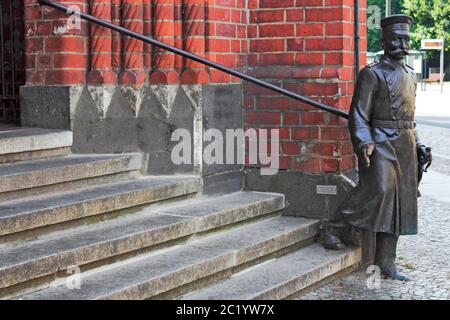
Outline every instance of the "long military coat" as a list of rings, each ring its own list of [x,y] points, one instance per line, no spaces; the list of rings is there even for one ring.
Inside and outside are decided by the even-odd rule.
[[[395,61],[383,55],[379,61],[362,69],[359,74],[352,101],[349,117],[349,129],[354,149],[359,158],[359,184],[352,192],[349,197],[338,209],[345,220],[354,226],[376,232],[384,232],[399,235],[417,233],[417,166],[416,141],[413,129],[380,127],[371,125],[372,120],[386,120],[390,121],[407,120],[414,121],[416,80],[413,70],[408,66]],[[375,143],[375,149],[370,159],[371,163],[369,167],[365,168],[361,146],[370,143]]]

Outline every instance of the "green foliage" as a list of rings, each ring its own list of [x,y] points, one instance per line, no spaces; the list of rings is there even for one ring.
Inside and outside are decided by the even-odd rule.
[[[377,52],[382,50],[379,39],[381,35],[381,28],[372,28],[368,27],[367,31],[367,35],[368,45],[367,51],[372,52]],[[386,13],[386,0],[367,0],[367,9],[371,6],[378,6],[381,17],[385,17]],[[398,14],[402,13],[402,0],[391,0],[391,14]],[[368,21],[372,18],[369,16],[375,14],[375,12],[370,13],[368,12],[367,17]]]
[[[429,39],[444,38],[445,44],[445,50],[449,52],[450,46],[450,1],[446,0],[391,0],[391,14],[397,14],[401,13],[411,15],[414,19],[414,23],[411,30],[411,49],[420,50],[420,41],[423,39]],[[379,42],[381,31],[379,28],[371,28],[369,26],[367,30],[368,52],[377,52],[382,49]],[[367,0],[368,9],[371,5],[378,6],[381,17],[385,16],[386,0]],[[440,51],[434,50],[426,50],[429,57],[438,55]],[[367,16],[368,22],[372,20],[371,17],[374,13],[368,12]]]
[[[447,0],[403,0],[404,13],[412,16],[415,21],[411,32],[412,46],[415,50],[420,48],[420,40],[428,38],[429,39],[444,38],[446,52],[450,49],[450,2]]]
[[[367,32],[367,47],[368,45],[367,51],[372,52],[377,52],[382,49],[379,42],[380,36],[380,30],[379,26],[372,26],[372,27],[368,25]],[[367,0],[367,8],[369,9],[370,6],[378,6],[379,10],[379,14],[383,17],[385,13],[385,0]],[[367,16],[368,22],[374,22],[376,12],[372,11],[368,11]]]

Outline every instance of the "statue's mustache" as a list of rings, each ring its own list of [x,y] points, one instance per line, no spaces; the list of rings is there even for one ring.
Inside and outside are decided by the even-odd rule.
[[[401,54],[408,55],[408,51],[404,49],[397,49],[389,52],[392,54]]]

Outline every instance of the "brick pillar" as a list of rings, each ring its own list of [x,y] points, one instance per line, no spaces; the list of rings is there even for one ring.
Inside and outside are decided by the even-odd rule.
[[[229,67],[243,71],[247,64],[247,47],[248,43],[247,36],[247,6],[245,0],[217,0],[210,2],[206,12],[206,22],[205,31],[207,36],[205,45],[206,47],[207,58]],[[209,69],[210,81],[214,83],[241,82],[239,78],[233,77],[223,72],[213,69]]]
[[[178,48],[184,48],[184,44],[185,34],[183,28],[184,22],[183,18],[184,18],[184,0],[173,0],[174,4],[174,19],[172,23],[174,24],[174,46]],[[175,68],[177,72],[178,76],[180,76],[183,66],[184,58],[179,55],[175,55],[174,60],[175,58]]]
[[[151,37],[152,35],[152,7],[151,0],[143,0],[143,21],[144,25],[143,32],[144,30],[144,35]],[[152,47],[149,43],[144,43],[144,66],[147,73],[151,70],[152,66]]]
[[[121,85],[122,84],[133,86],[139,86],[145,83],[147,76],[143,69],[144,65],[143,42],[133,38],[127,37],[123,37],[123,70],[120,75],[119,80]],[[122,0],[122,23],[123,27],[142,34],[144,30],[143,15],[143,0]]]
[[[207,3],[203,0],[184,0],[184,14],[183,18],[184,22],[183,32],[184,38],[184,49],[187,51],[203,57],[206,49],[205,42],[206,42],[205,35],[205,14],[207,7]],[[181,82],[189,84],[202,83],[207,83],[209,79],[207,71],[205,69],[204,65],[193,61],[189,59],[184,59],[184,69],[181,76]]]
[[[25,31],[26,84],[32,85],[45,84],[51,85],[58,84],[81,84],[85,82],[85,77],[88,64],[88,46],[89,46],[87,26],[85,22],[81,21],[81,28],[69,28],[68,21],[68,15],[48,7],[43,7],[37,4],[35,0],[25,0],[25,20],[26,22]],[[72,1],[64,0],[60,0],[61,4],[78,6],[81,10],[86,11],[87,7],[87,0],[76,0]]]
[[[175,24],[174,22],[175,18],[174,14],[175,10],[174,4],[174,0],[154,0],[153,17],[153,28],[154,38],[160,41],[173,46],[175,45]],[[175,55],[162,49],[154,47],[153,64],[154,69],[150,76],[150,82],[157,84],[171,84],[178,83],[179,79],[178,74],[175,70]]]
[[[111,30],[94,24],[90,26],[90,60],[91,70],[88,75],[87,82],[91,84],[114,84],[117,80],[117,75],[112,69],[112,39]],[[111,8],[111,0],[101,0],[90,3],[90,14],[99,18],[109,21],[112,19]]]
[[[112,31],[112,67],[116,74],[120,73],[122,69],[122,35],[118,32]],[[112,5],[111,13],[112,23],[117,25],[121,25],[122,21],[121,20],[121,0],[111,0],[111,7]]]

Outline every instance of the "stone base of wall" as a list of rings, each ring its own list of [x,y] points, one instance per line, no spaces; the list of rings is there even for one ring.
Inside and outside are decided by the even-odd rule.
[[[249,190],[277,192],[285,194],[287,203],[284,213],[287,215],[299,216],[316,219],[321,219],[325,216],[329,216],[347,196],[350,191],[356,186],[357,174],[355,171],[350,171],[344,174],[312,174],[300,171],[284,170],[280,170],[276,175],[268,176],[260,175],[259,169],[247,169],[245,181],[245,188]],[[325,192],[334,193],[332,189],[336,189],[336,194],[320,194]],[[330,189],[328,191],[322,189]]]
[[[312,174],[298,171],[284,170],[280,170],[276,175],[270,176],[260,175],[259,169],[254,168],[246,171],[245,178],[245,189],[256,191],[281,193],[285,195],[287,205],[283,212],[286,215],[298,216],[315,219],[322,219],[333,213],[342,202],[346,199],[350,192],[357,184],[358,178],[357,171],[353,170],[340,174]],[[374,232],[362,231],[362,265],[367,266],[373,263],[375,249],[374,236]],[[328,188],[331,193],[335,187],[336,193],[337,194],[319,194]]]
[[[240,190],[242,183],[242,165],[204,165],[202,159],[202,152],[205,145],[202,134],[206,129],[213,128],[218,129],[225,134],[225,129],[233,129],[242,128],[242,85],[238,84],[200,85],[146,85],[137,90],[131,87],[121,86],[27,86],[21,87],[21,120],[23,126],[71,130],[74,138],[72,152],[77,153],[110,153],[139,152],[143,154],[145,174],[201,174],[212,187],[211,190],[221,191],[219,185],[223,182],[225,192]],[[171,159],[171,151],[178,141],[171,141],[172,132],[181,128],[188,130],[191,136],[192,155],[191,164],[174,165]]]

